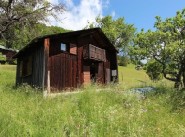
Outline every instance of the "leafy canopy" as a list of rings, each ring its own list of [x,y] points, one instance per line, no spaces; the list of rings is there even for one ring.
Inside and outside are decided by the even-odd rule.
[[[121,52],[124,52],[126,54],[128,51],[128,46],[132,44],[132,40],[134,36],[136,29],[133,25],[134,24],[129,24],[125,23],[125,22],[124,18],[119,18],[115,20],[111,17],[113,16],[108,16],[102,17],[98,16],[96,19],[96,22],[92,23],[91,23],[85,28],[89,28],[100,27],[105,34],[109,39],[112,44]]]
[[[162,20],[161,17],[157,16],[156,19],[155,25],[156,31],[147,30],[145,33],[143,29],[140,33],[138,33],[136,38],[135,39],[135,45],[132,49],[132,54],[133,54],[139,59],[153,59],[162,65],[162,73],[166,79],[170,80],[175,82],[175,87],[179,87],[181,84],[184,88],[185,84],[185,81],[181,79],[185,79],[185,26],[185,10],[181,10],[183,11],[178,11],[175,17],[169,18]],[[183,81],[183,85],[182,84]]]
[[[46,0],[0,0],[0,39],[4,41],[6,43],[6,47],[10,48],[11,46],[12,48],[12,43],[15,39],[16,41],[16,31],[20,31],[25,29],[25,27],[27,28],[34,29],[34,25],[39,22],[44,22],[48,21],[48,17],[50,16],[56,18],[58,14],[63,12],[64,11],[64,7],[62,4],[56,5],[52,4]],[[24,36],[24,32],[23,30],[23,34]]]

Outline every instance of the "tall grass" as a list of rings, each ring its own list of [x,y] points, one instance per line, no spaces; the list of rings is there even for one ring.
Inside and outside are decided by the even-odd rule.
[[[103,137],[106,136],[126,137],[131,136],[131,137],[138,136],[144,137],[155,136],[164,136],[168,137],[170,136],[177,137],[185,135],[185,121],[184,112],[174,110],[171,103],[169,103],[171,99],[171,89],[163,87],[158,88],[157,92],[148,94],[144,99],[141,95],[122,90],[122,86],[112,85],[106,87],[102,87],[95,85],[90,86],[80,89],[79,93],[73,94],[65,94],[53,98],[51,97],[43,98],[42,93],[38,90],[34,90],[28,86],[24,86],[19,88],[14,88],[15,67],[2,68],[0,65],[0,105],[1,103],[0,112],[0,136],[4,137],[6,136],[11,137],[17,136],[21,137],[30,136],[43,137],[60,136],[71,136],[71,137],[88,136],[92,137],[97,136]]]

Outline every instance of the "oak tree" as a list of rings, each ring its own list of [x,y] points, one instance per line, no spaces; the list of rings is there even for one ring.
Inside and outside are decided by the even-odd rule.
[[[137,57],[141,59],[153,59],[159,63],[161,64],[162,68],[161,72],[165,78],[175,83],[174,87],[176,88],[185,87],[185,10],[181,10],[183,11],[178,11],[175,17],[169,18],[162,20],[161,17],[157,16],[156,19],[155,26],[156,30],[154,31],[149,30],[145,33],[143,29],[137,36],[135,40],[135,45],[136,46],[132,47],[132,51],[135,55]]]
[[[30,30],[34,29],[34,25],[39,22],[47,22],[49,18],[47,17],[51,16],[55,18],[57,18],[57,16],[58,14],[63,12],[64,11],[64,7],[63,4],[54,5],[46,0],[0,0],[0,39],[4,41],[6,43],[6,47],[8,48],[12,47],[12,43],[15,39],[16,33],[15,31],[19,31],[24,30],[25,27],[29,27],[31,28]]]

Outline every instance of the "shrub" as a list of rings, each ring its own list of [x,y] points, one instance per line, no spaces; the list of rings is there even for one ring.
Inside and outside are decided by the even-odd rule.
[[[0,61],[6,61],[6,56],[4,56],[1,52],[0,54]]]
[[[147,64],[146,71],[147,75],[149,76],[151,80],[156,81],[163,79],[162,78],[162,73],[161,75],[162,69],[162,68],[161,64],[155,61],[151,61]]]
[[[127,66],[129,63],[129,58],[125,56],[121,56],[119,60],[119,65],[122,66]]]

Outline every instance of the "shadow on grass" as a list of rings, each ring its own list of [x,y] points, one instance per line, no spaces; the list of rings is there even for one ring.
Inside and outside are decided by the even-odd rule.
[[[181,90],[178,90],[176,89],[163,86],[159,86],[157,87],[156,88],[154,92],[151,92],[146,95],[149,97],[153,97],[157,98],[158,97],[162,97],[163,100],[166,105],[170,105],[171,111],[176,111],[178,112],[185,111],[185,89]]]
[[[9,83],[8,83],[4,85],[3,84],[2,89],[3,91],[8,93],[9,92],[11,94],[19,94],[25,96],[41,96],[43,95],[43,91],[42,93],[41,89],[37,88],[34,88],[28,85],[29,84],[24,84],[19,86],[15,86],[15,84]]]
[[[147,84],[147,82],[146,81],[138,80],[136,80],[142,83],[143,84]]]
[[[176,91],[171,93],[170,100],[171,105],[172,103],[172,109],[174,110],[181,111],[185,111],[185,90],[184,89],[182,90],[176,90]]]

